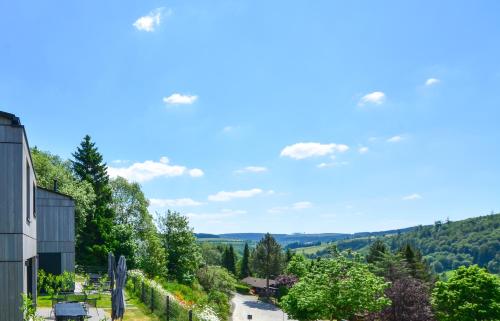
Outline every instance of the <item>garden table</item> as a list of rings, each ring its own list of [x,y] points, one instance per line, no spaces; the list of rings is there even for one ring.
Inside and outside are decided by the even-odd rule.
[[[65,303],[57,303],[54,308],[55,317],[57,321],[63,321],[70,320],[83,321],[87,315],[83,305],[77,302],[71,303],[63,302]]]

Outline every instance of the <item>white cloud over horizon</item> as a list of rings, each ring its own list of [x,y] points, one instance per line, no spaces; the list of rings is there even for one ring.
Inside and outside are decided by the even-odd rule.
[[[336,152],[343,153],[350,149],[348,145],[342,144],[337,144],[333,143],[327,144],[323,144],[315,142],[302,142],[287,146],[281,151],[280,156],[283,157],[289,157],[294,159],[299,160],[307,158],[323,156],[332,154]]]
[[[159,26],[163,17],[168,16],[172,14],[172,10],[170,9],[165,10],[165,8],[157,8],[150,12],[148,15],[142,16],[135,21],[133,25],[136,29],[140,31],[153,32],[155,28]]]
[[[208,196],[208,200],[214,202],[225,202],[229,201],[233,199],[244,198],[250,198],[258,195],[263,193],[264,191],[262,189],[258,188],[255,188],[247,190],[229,191],[222,191],[215,193],[217,194],[210,195]]]
[[[190,198],[168,199],[162,199],[152,198],[148,200],[150,201],[150,206],[155,207],[165,208],[170,207],[191,207],[200,206],[204,204],[204,203],[196,201]]]
[[[273,214],[277,214],[282,213],[288,211],[298,211],[306,209],[313,207],[313,203],[308,201],[299,201],[301,202],[296,202],[290,205],[286,206],[279,206],[268,209],[267,212]]]
[[[370,93],[363,96],[358,103],[358,106],[363,106],[369,104],[371,104],[380,105],[384,103],[386,99],[386,96],[384,92],[379,91],[375,91]]]
[[[174,93],[169,96],[163,98],[163,102],[166,104],[171,105],[189,105],[194,103],[198,98],[198,96],[194,95],[189,95],[177,93]]]
[[[186,175],[193,177],[200,177],[204,175],[203,171],[197,168],[189,169],[187,167],[179,165],[171,165],[169,160],[166,156],[161,157],[159,162],[148,160],[141,162],[137,162],[127,167],[108,167],[108,174],[111,178],[115,178],[119,176],[135,182],[144,182],[161,177],[172,177]]]
[[[217,220],[225,219],[236,216],[245,214],[248,212],[245,210],[237,210],[227,209],[223,209],[217,212],[207,212],[197,213],[191,212],[186,214],[187,217],[191,219],[197,219],[205,221],[206,220],[212,221]]]
[[[422,199],[422,196],[421,195],[417,193],[414,193],[403,197],[402,200],[409,201],[413,200],[417,200]]]

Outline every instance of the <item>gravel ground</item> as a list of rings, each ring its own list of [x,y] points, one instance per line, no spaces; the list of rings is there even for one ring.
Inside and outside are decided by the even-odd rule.
[[[232,316],[232,321],[248,321],[247,316],[252,314],[252,321],[285,321],[290,320],[286,314],[281,310],[275,306],[271,304],[265,303],[257,300],[257,297],[249,295],[243,295],[236,293],[232,299],[232,303],[234,308]]]

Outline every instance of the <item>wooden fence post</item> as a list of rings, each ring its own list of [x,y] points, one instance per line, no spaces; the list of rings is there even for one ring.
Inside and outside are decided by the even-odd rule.
[[[189,310],[189,321],[192,321],[193,319],[193,317],[192,310]]]
[[[166,297],[166,321],[167,321],[171,320],[169,319],[170,309],[170,299],[168,295]]]
[[[154,312],[154,289],[155,288],[151,287],[151,312]]]

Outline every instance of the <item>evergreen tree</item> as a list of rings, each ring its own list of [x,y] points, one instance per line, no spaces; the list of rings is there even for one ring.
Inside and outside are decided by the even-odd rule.
[[[288,264],[292,258],[293,257],[293,253],[291,252],[290,248],[287,248],[285,254],[285,263]]]
[[[92,142],[90,136],[86,135],[82,141],[76,152],[71,155],[75,158],[71,162],[73,171],[80,181],[85,181],[91,184],[96,196],[94,205],[95,211],[88,216],[82,231],[81,240],[79,251],[81,262],[87,265],[104,266],[107,264],[107,252],[112,251],[113,241],[113,223],[114,213],[110,206],[112,199],[111,189],[109,185],[109,179],[106,165],[94,142]]]
[[[250,261],[250,252],[249,248],[248,243],[245,243],[244,251],[243,252],[243,256],[241,261],[240,276],[241,279],[245,278],[251,275],[250,264],[249,259]]]
[[[384,242],[378,239],[370,246],[368,255],[366,257],[367,262],[372,264],[375,263],[380,260],[387,251],[387,247]]]
[[[253,269],[256,273],[262,277],[266,278],[266,287],[269,288],[269,278],[278,276],[282,272],[283,268],[283,256],[282,249],[280,245],[275,239],[275,238],[268,233],[259,241],[256,247],[252,256],[252,265]]]
[[[226,247],[223,254],[223,266],[230,272],[234,274],[232,275],[236,275],[236,259],[233,246],[231,245],[227,247]]]
[[[431,281],[432,277],[429,266],[424,260],[421,253],[418,249],[414,249],[410,244],[405,244],[399,251],[405,260],[407,264],[407,266],[410,271],[411,276],[417,279],[425,281]]]

